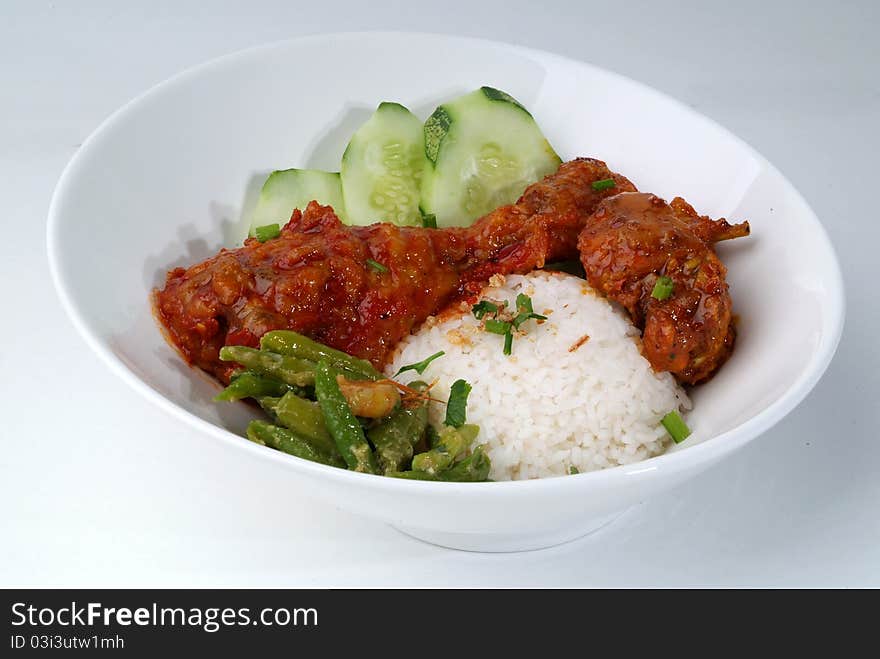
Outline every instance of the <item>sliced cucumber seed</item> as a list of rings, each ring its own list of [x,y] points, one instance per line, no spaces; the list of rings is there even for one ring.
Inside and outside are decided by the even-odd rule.
[[[350,142],[343,157],[341,172],[343,194],[351,210],[348,214],[351,224],[367,224],[379,221],[387,221],[402,225],[421,225],[419,206],[420,184],[425,163],[424,140],[421,122],[404,107],[395,103],[382,103],[370,119],[359,129]]]
[[[423,215],[434,215],[438,226],[467,226],[479,217],[498,207],[515,201],[529,184],[556,170],[561,161],[542,134],[529,112],[511,96],[499,90],[484,87],[437,108],[425,123],[424,129],[427,164],[422,180],[420,208]]]
[[[466,180],[466,196],[464,200],[463,209],[468,216],[476,216],[505,204],[513,197],[517,197],[530,182],[522,176],[522,164],[505,152],[498,143],[490,142],[481,147],[475,159],[474,175]]]

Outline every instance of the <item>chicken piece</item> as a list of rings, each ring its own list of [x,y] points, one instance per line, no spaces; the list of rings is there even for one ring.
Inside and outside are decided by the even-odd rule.
[[[233,366],[218,359],[222,345],[239,344],[256,347],[262,334],[275,329],[292,329],[381,367],[394,346],[416,326],[451,302],[477,293],[493,274],[526,273],[550,261],[577,257],[577,236],[601,200],[618,192],[636,190],[627,179],[610,171],[602,161],[581,158],[561,165],[558,171],[528,188],[516,204],[499,208],[467,228],[427,229],[380,223],[362,227],[342,225],[331,208],[311,202],[304,213],[296,210],[278,238],[262,243],[249,238],[243,247],[226,251],[189,269],[177,268],[167,274],[165,289],[154,291],[154,308],[169,340],[189,362],[228,382]],[[614,178],[615,188],[593,191],[592,182]]]
[[[669,204],[652,194],[629,192],[610,197],[601,203],[580,234],[578,245],[587,278],[592,286],[625,307],[638,327],[643,328],[644,354],[656,371],[670,371],[682,383],[695,384],[709,379],[731,354],[735,338],[731,299],[725,279],[726,269],[713,249],[713,242],[749,235],[748,222],[732,225],[723,219],[715,221],[700,215],[684,200],[677,197]],[[661,301],[651,295],[660,276],[670,277],[673,287],[671,294]]]

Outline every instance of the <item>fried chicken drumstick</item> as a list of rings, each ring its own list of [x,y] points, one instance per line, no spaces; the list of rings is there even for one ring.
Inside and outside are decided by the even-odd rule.
[[[731,353],[734,335],[724,269],[711,246],[714,241],[748,234],[748,224],[734,226],[702,217],[678,197],[670,206],[652,195],[641,195],[627,178],[610,171],[602,161],[581,158],[562,164],[557,172],[530,186],[516,203],[495,210],[467,228],[425,229],[381,223],[365,226],[343,226],[331,208],[312,203],[302,212],[296,210],[278,238],[262,243],[249,238],[241,248],[221,251],[217,256],[188,269],[178,268],[168,272],[165,288],[154,292],[154,307],[168,337],[188,361],[227,382],[234,367],[219,360],[220,347],[234,343],[256,347],[262,334],[275,329],[291,329],[382,367],[394,346],[429,316],[456,300],[476,296],[492,275],[526,273],[551,261],[581,258],[591,285],[625,306],[644,333],[645,355],[656,370],[671,370],[681,382],[692,383],[707,379]],[[672,296],[663,302],[650,297],[658,275],[670,276],[674,286]],[[592,183],[613,178],[615,186],[594,191]]]
[[[604,200],[586,224],[579,237],[578,245],[587,278],[591,285],[625,307],[638,327],[643,329],[644,354],[656,371],[670,371],[683,383],[696,384],[709,378],[729,358],[735,339],[735,329],[732,319],[732,305],[725,279],[726,270],[711,245],[716,242],[749,235],[749,223],[731,225],[724,219],[714,221],[705,216],[699,216],[687,202],[677,196],[670,204],[652,194],[628,192]],[[666,277],[667,291],[654,292],[660,277]]]
[[[577,236],[602,199],[622,191],[636,190],[627,179],[610,171],[602,161],[581,158],[561,165],[557,172],[530,186],[516,204],[499,208],[467,228],[425,229],[379,223],[368,226],[343,226],[331,208],[312,203],[303,212],[296,210],[278,238],[262,243],[249,238],[241,248],[221,251],[218,255],[188,269],[178,268],[168,272],[164,289],[155,292],[154,307],[169,339],[189,362],[228,382],[233,366],[219,360],[219,349],[226,344],[257,346],[260,336],[273,329],[292,329],[381,367],[392,348],[420,323],[452,301],[476,294],[493,274],[527,273],[549,261],[577,258]],[[615,188],[595,192],[592,182],[614,178]]]

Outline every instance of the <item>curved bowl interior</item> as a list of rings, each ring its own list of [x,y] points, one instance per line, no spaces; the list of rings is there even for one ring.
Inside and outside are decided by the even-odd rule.
[[[637,83],[582,63],[508,45],[431,35],[391,34],[351,34],[308,38],[266,46],[229,56],[185,73],[157,87],[116,113],[83,145],[61,179],[50,211],[49,244],[51,266],[64,304],[90,345],[132,385],[195,427],[287,465],[305,477],[364,490],[437,492],[434,484],[396,482],[329,470],[256,447],[238,437],[252,414],[242,406],[211,403],[218,385],[186,366],[163,339],[151,316],[147,296],[171,267],[192,264],[242,240],[247,218],[265,174],[275,168],[310,167],[335,170],[350,135],[381,100],[399,100],[424,119],[440,101],[485,84],[506,90],[528,107],[563,159],[584,155],[601,158],[641,188],[668,198],[681,194],[702,213],[751,221],[753,236],[721,247],[739,320],[739,340],[732,359],[711,382],[693,391],[692,438],[666,455],[639,465],[544,482],[496,483],[458,492],[469,499],[478,489],[483,502],[505,495],[599,488],[610,492],[604,510],[625,487],[644,496],[636,480],[678,475],[705,465],[764,431],[800,401],[825,369],[839,338],[844,309],[839,267],[822,227],[795,189],[759,155],[728,132],[675,101]],[[408,513],[391,503],[385,519],[406,523]]]

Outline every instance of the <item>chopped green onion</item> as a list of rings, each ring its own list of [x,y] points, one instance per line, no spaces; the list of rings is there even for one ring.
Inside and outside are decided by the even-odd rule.
[[[472,388],[470,384],[462,379],[458,379],[452,384],[446,410],[445,424],[453,427],[458,428],[465,424],[466,418],[466,409],[468,396]]]
[[[591,186],[594,191],[602,191],[610,189],[616,186],[615,182],[613,178],[604,179],[592,182]]]
[[[487,319],[485,322],[485,330],[489,332],[501,335],[508,334],[511,329],[511,323],[494,319]]]
[[[661,421],[662,424],[672,438],[675,443],[680,443],[690,436],[691,431],[685,423],[677,411],[673,410],[664,416]]]
[[[664,275],[658,278],[652,291],[651,296],[656,299],[662,301],[670,297],[674,288],[673,280],[669,277]]]
[[[516,299],[516,307],[518,311],[522,312],[529,313],[533,312],[533,307],[531,298],[527,295],[520,293]]]
[[[419,375],[423,374],[426,369],[432,361],[446,354],[444,351],[440,351],[417,363],[406,365],[400,368],[398,372],[394,375],[399,375],[404,372],[410,370],[415,370]]]
[[[484,300],[472,306],[472,313],[478,320],[482,320],[487,313],[496,313],[499,309],[498,305],[495,304],[486,300]]]
[[[508,331],[504,336],[504,341],[503,354],[509,356],[512,352],[512,345],[513,337],[512,332]]]
[[[531,312],[529,313],[520,313],[514,318],[512,322],[513,326],[517,329],[525,322],[530,319],[541,320],[547,320],[547,317],[536,313]]]
[[[262,243],[280,236],[280,225],[277,223],[257,227],[254,231],[254,234],[257,240]]]
[[[371,268],[380,273],[384,273],[388,272],[388,268],[382,264],[372,259],[367,259],[366,264]]]
[[[427,214],[422,216],[422,224],[424,228],[432,228],[436,229],[437,227],[436,214]]]
[[[579,471],[577,467],[573,465],[570,465],[569,469],[569,473],[570,475],[574,475],[579,473]]]

